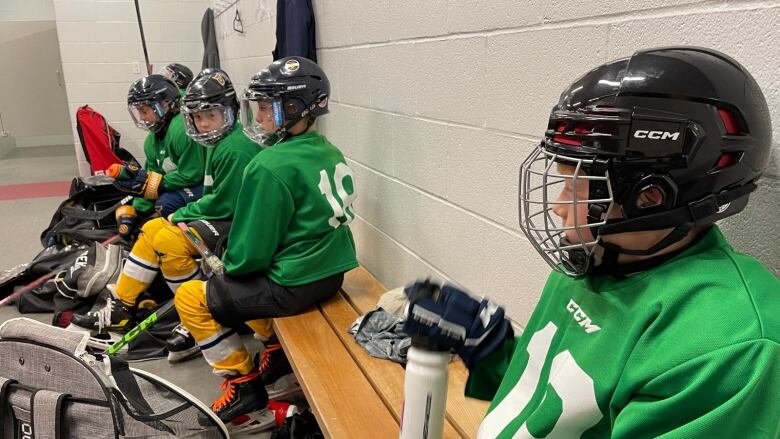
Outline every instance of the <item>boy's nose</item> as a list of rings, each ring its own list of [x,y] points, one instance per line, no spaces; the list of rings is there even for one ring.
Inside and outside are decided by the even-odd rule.
[[[559,197],[554,205],[553,203],[552,209],[553,213],[563,219],[566,219],[567,208],[568,207],[564,204],[559,203],[562,201]]]

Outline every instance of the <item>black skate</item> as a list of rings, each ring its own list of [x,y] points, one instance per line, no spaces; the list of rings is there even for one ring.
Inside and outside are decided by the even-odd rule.
[[[257,354],[254,359],[254,363],[265,387],[270,400],[284,399],[302,392],[288,360],[282,349],[281,345],[276,338],[273,338],[265,343],[265,349],[262,354]]]
[[[221,387],[224,393],[221,397],[214,401],[211,407],[215,414],[227,425],[234,419],[247,414],[265,409],[268,403],[268,395],[257,372],[254,371],[249,374],[226,379],[223,383]]]
[[[200,352],[200,348],[196,343],[194,338],[186,328],[181,323],[173,329],[171,336],[166,341],[166,347],[168,351],[168,361],[171,363],[178,363],[195,356]]]
[[[132,313],[130,308],[117,299],[112,297],[108,297],[106,305],[102,308],[95,311],[91,311],[86,314],[73,314],[70,324],[76,327],[71,329],[82,330],[84,329],[101,334],[105,333],[109,331],[122,333],[130,329],[129,324],[132,318]]]

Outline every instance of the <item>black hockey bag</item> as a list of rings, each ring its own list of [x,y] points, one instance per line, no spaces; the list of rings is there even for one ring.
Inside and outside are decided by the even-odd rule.
[[[41,251],[31,262],[22,264],[0,273],[0,299],[12,294],[17,288],[21,288],[38,278],[60,268],[73,263],[78,253],[86,250],[87,246],[68,246],[61,248],[51,246]],[[52,300],[56,291],[53,279],[49,279],[41,285],[23,294],[16,303],[20,312],[51,312],[53,308]]]
[[[53,215],[49,225],[42,233],[40,238],[43,246],[48,247],[53,245],[62,246],[70,244],[89,244],[96,241],[102,241],[117,233],[116,221],[114,212],[118,207],[131,201],[132,197],[116,189],[113,185],[113,178],[97,175],[89,177],[77,177],[72,181],[69,198],[62,202]]]
[[[15,318],[0,325],[0,437],[11,439],[34,438],[117,438],[151,439],[168,438],[220,439],[229,437],[226,428],[210,409],[182,389],[150,373],[128,367],[127,363],[99,354],[91,354],[86,350],[89,334],[53,327],[27,318]]]

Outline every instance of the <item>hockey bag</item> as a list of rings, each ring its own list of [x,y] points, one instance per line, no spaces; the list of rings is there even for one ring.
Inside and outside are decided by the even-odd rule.
[[[75,258],[72,265],[61,271],[54,277],[54,284],[59,294],[72,299],[81,298],[86,298],[98,295],[110,283],[116,283],[122,268],[123,262],[129,252],[118,245],[110,244],[106,247],[95,241],[89,248],[78,253]]]
[[[127,363],[101,354],[90,354],[86,349],[89,339],[89,334],[53,327],[27,318],[16,318],[5,322],[0,328],[0,437],[12,439],[33,438],[132,438],[136,439],[169,438],[221,439],[229,437],[226,428],[210,409],[183,390],[153,374],[128,367]]]
[[[101,176],[75,178],[72,183],[69,197],[61,203],[53,215],[49,225],[41,234],[41,242],[44,247],[55,245],[62,246],[70,244],[89,244],[96,241],[102,241],[117,233],[116,221],[114,212],[118,206],[131,202],[132,198],[114,188],[111,177]]]
[[[86,247],[68,246],[61,248],[51,246],[41,251],[31,262],[19,265],[10,270],[4,271],[4,276],[0,276],[0,300],[11,294],[16,290],[25,286],[41,276],[45,275],[71,263],[76,258],[76,254],[87,249]],[[31,312],[35,313],[46,312],[51,312],[53,308],[52,300],[56,291],[52,278],[39,286],[21,295],[17,302],[18,310],[23,313]]]
[[[136,159],[126,150],[120,147],[120,134],[108,124],[103,116],[87,105],[77,109],[76,115],[78,136],[86,159],[90,166],[93,175],[105,175],[105,171],[113,164],[125,162],[138,163]]]

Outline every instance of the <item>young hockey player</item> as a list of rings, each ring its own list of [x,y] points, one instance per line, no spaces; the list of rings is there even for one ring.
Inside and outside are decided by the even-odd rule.
[[[733,251],[714,222],[742,211],[768,162],[771,139],[771,125],[765,100],[754,78],[734,60],[714,50],[681,47],[641,51],[588,72],[566,89],[553,109],[543,141],[522,164],[519,201],[521,227],[530,242],[553,269],[536,308],[522,334],[516,337],[502,309],[485,299],[478,301],[456,287],[418,283],[406,288],[411,301],[405,329],[411,334],[430,336],[453,347],[470,370],[465,394],[492,402],[479,431],[478,438],[547,437],[627,438],[650,437],[696,438],[777,437],[780,432],[780,282],[753,258]]]
[[[180,99],[177,87],[172,81],[160,75],[149,75],[133,83],[128,93],[128,109],[136,126],[149,132],[144,144],[144,151],[146,158],[144,170],[129,165],[116,174],[115,186],[119,189],[138,196],[133,201],[132,206],[123,206],[117,209],[116,215],[120,233],[126,238],[134,235],[139,216],[147,216],[156,211],[165,218],[183,205],[201,198],[205,159],[204,148],[186,135],[183,119],[180,114]]]
[[[258,154],[246,168],[234,220],[229,235],[227,250],[222,259],[227,273],[223,278],[213,277],[207,281],[189,281],[180,288],[174,300],[182,322],[194,336],[208,362],[216,373],[225,377],[224,395],[213,403],[212,409],[226,422],[246,413],[265,408],[268,400],[265,386],[291,371],[281,347],[273,336],[270,318],[296,314],[335,294],[343,282],[343,273],[357,266],[354,243],[348,224],[354,217],[351,205],[355,197],[353,174],[340,151],[319,133],[310,129],[316,118],[328,112],[329,82],[323,70],[310,60],[300,57],[289,57],[276,61],[253,77],[242,99],[241,115],[245,133],[267,149]],[[254,363],[234,328],[245,322],[265,343],[265,352]]]
[[[183,97],[188,86],[193,80],[193,73],[187,66],[177,63],[172,63],[165,66],[160,70],[159,74],[173,81],[177,86],[182,97]]]
[[[188,136],[206,147],[206,166],[203,197],[180,208],[167,219],[159,218],[146,222],[125,264],[114,292],[116,296],[108,306],[111,312],[100,311],[74,316],[72,321],[75,325],[97,331],[103,330],[120,331],[126,329],[131,317],[133,308],[140,294],[147,289],[160,270],[174,294],[183,282],[201,276],[196,259],[198,252],[175,223],[186,222],[213,249],[225,238],[234,214],[244,168],[261,149],[243,134],[241,124],[237,122],[238,104],[236,93],[228,76],[222,71],[201,76],[190,84],[183,99],[182,114]],[[169,360],[173,362],[181,361],[198,352],[195,342],[183,327],[178,327],[168,344]]]

